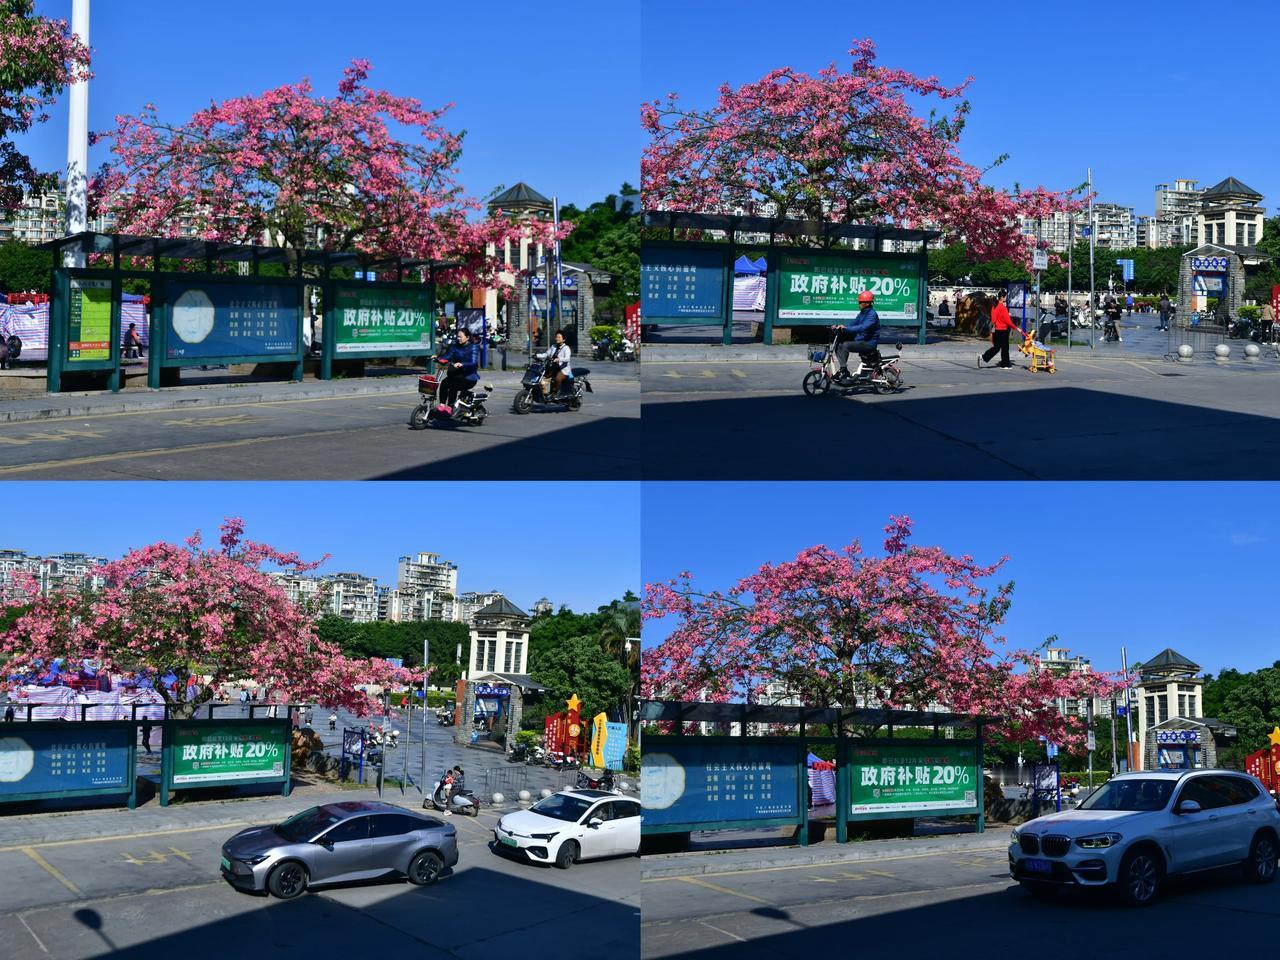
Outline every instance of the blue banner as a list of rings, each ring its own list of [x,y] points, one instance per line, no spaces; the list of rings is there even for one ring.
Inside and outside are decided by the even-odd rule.
[[[623,769],[625,751],[627,740],[627,725],[623,723],[611,723],[604,724],[606,733],[603,748],[603,756],[605,763],[605,768],[609,770],[619,770]]]
[[[8,724],[0,734],[0,796],[30,794],[55,794],[65,791],[118,789],[122,792],[129,792],[134,773],[129,764],[132,729],[103,729],[87,724],[57,730],[23,729],[20,725]]]
[[[642,301],[641,316],[647,322],[664,319],[720,318],[724,313],[724,253],[716,250],[693,249],[643,248],[641,268]]]
[[[257,283],[209,283],[182,280],[168,283],[166,288],[169,305],[165,355],[167,359],[252,357],[279,355],[283,357],[298,354],[301,314],[297,287]]]
[[[648,748],[642,759],[641,800],[645,825],[680,824],[714,824],[723,822],[799,818],[801,756],[798,744],[663,743]]]

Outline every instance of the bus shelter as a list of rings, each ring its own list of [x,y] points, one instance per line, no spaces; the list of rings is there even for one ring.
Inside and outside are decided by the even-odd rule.
[[[244,364],[276,364],[283,380],[302,380],[313,306],[324,303],[324,319],[319,376],[329,380],[338,362],[428,355],[434,351],[435,272],[454,263],[395,257],[378,260],[352,252],[281,248],[185,238],[146,237],[86,231],[39,245],[54,253],[47,375],[48,392],[87,388],[119,390],[123,382],[121,305],[125,280],[147,280],[151,293],[146,356],[149,388],[177,385],[181,368]],[[88,266],[67,266],[76,260]]]
[[[982,768],[983,728],[998,718],[943,712],[859,708],[853,709],[731,703],[646,701],[639,705],[640,722],[670,725],[672,732],[643,737],[641,787],[644,835],[784,826],[796,826],[800,844],[808,844],[808,757],[812,746],[834,745],[836,761],[836,825],[838,842],[847,842],[851,825],[865,820],[975,815],[977,832],[985,828]],[[945,737],[944,731],[972,730],[970,737]],[[858,730],[875,730],[875,737],[858,735]]]
[[[883,327],[900,328],[922,345],[925,341],[928,300],[928,245],[941,237],[941,232],[873,224],[848,224],[769,217],[648,210],[642,214],[642,226],[668,232],[666,238],[648,237],[641,240],[641,322],[674,326],[722,325],[724,344],[732,343],[735,262],[741,253],[764,251],[767,276],[762,332],[763,343],[772,345],[775,327],[828,326],[847,322],[859,313],[858,294],[870,290]],[[677,231],[724,234],[724,241],[677,238]]]

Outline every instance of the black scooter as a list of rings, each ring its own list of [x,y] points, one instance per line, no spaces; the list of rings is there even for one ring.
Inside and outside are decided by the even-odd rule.
[[[522,380],[521,389],[514,400],[512,410],[517,414],[528,414],[536,404],[558,406],[573,410],[581,409],[584,394],[594,392],[587,377],[589,370],[582,368],[575,369],[567,384],[567,392],[558,392],[553,378],[545,377],[546,365],[544,360],[535,357],[529,362]]]

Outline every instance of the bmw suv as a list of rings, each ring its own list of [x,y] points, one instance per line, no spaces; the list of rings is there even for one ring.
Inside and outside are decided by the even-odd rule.
[[[1114,885],[1125,900],[1136,907],[1154,901],[1168,876],[1240,864],[1247,878],[1260,884],[1274,880],[1280,848],[1280,808],[1259,781],[1247,774],[1223,770],[1133,772],[1114,777],[1087,798],[1078,808],[1038,818],[1014,829],[1008,852],[1010,875],[1032,894],[1045,895],[1061,887],[1095,887]]]

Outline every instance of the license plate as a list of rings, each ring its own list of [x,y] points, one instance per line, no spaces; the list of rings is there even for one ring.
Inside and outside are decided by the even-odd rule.
[[[231,863],[229,859],[224,856],[221,860],[221,868],[229,872],[231,871]]]
[[[1027,858],[1023,861],[1025,869],[1029,872],[1047,874],[1052,873],[1052,864],[1049,860],[1038,858]]]
[[[506,837],[500,837],[499,842],[504,845],[515,848],[518,848],[518,843],[514,838]]]

